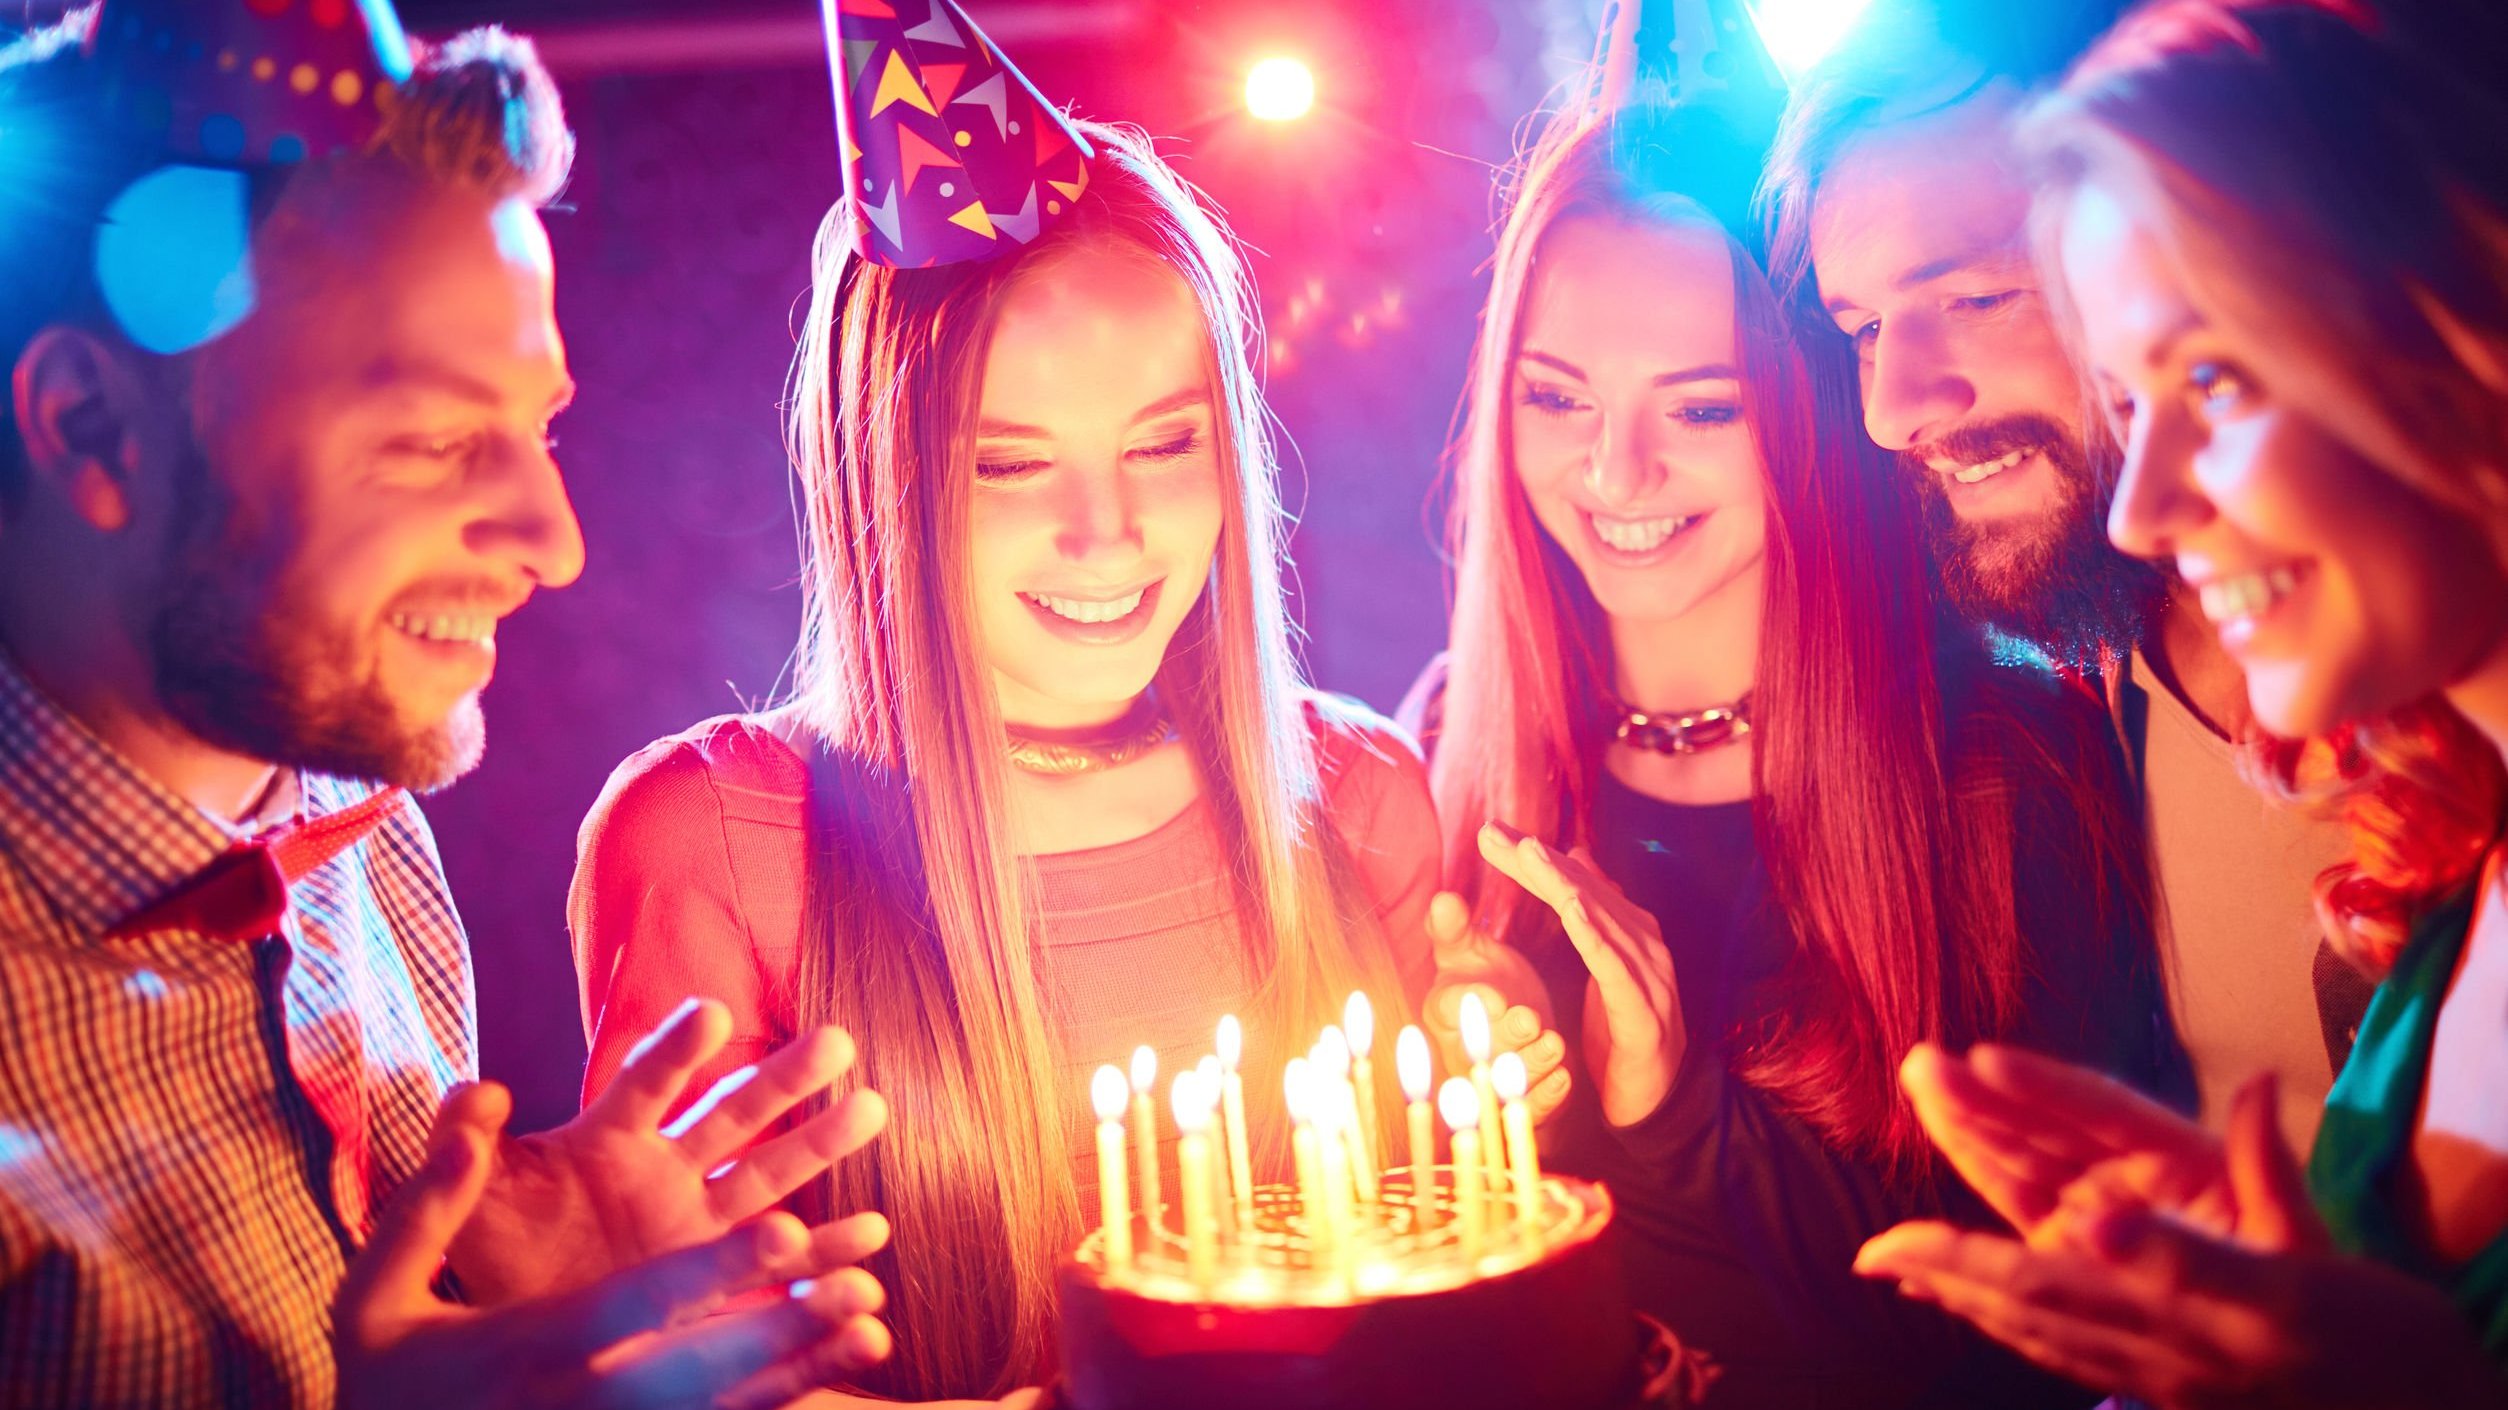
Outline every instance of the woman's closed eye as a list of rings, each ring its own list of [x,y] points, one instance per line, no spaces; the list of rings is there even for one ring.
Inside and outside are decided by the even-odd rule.
[[[1190,456],[1202,448],[1204,441],[1200,428],[1189,428],[1178,434],[1132,452],[1135,457],[1156,462],[1179,460]]]

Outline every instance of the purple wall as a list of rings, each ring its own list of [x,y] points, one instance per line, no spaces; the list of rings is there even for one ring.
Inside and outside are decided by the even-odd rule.
[[[491,746],[483,768],[428,804],[477,953],[486,1073],[515,1087],[520,1129],[559,1122],[573,1112],[584,1052],[563,912],[576,828],[612,766],[647,741],[773,694],[797,626],[795,534],[778,408],[806,284],[809,238],[837,182],[825,71],[813,64],[702,73],[563,77],[582,152],[566,212],[550,218],[560,266],[559,310],[582,395],[560,428],[561,451],[590,548],[582,581],[536,601],[507,628],[489,704]],[[1189,139],[1184,169],[1228,207],[1257,257],[1279,359],[1272,399],[1294,444],[1289,501],[1304,510],[1295,545],[1313,676],[1388,710],[1441,635],[1443,588],[1425,504],[1462,374],[1487,239],[1490,173],[1540,78],[1520,72],[1521,93],[1482,94],[1468,75],[1515,71],[1489,59],[1533,44],[1476,9],[1454,13],[1418,6],[1439,19],[1369,66],[1366,110],[1286,137],[1213,120],[1208,70],[1219,62],[1108,65],[1105,53],[1052,45],[1018,55],[1032,80],[1085,113],[1126,117]],[[1171,27],[1142,39],[1156,52],[1190,54],[1195,34]],[[1409,6],[1394,5],[1377,22],[1398,29]]]

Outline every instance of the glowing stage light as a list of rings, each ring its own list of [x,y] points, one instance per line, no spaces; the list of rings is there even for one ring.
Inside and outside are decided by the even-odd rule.
[[[1292,58],[1270,58],[1257,63],[1248,75],[1245,91],[1246,106],[1253,116],[1266,121],[1285,122],[1304,117],[1312,108],[1315,95],[1314,77],[1307,66]]]
[[[1857,17],[1866,9],[1871,0],[1749,0],[1749,9],[1769,54],[1790,82],[1800,77],[1837,44]]]

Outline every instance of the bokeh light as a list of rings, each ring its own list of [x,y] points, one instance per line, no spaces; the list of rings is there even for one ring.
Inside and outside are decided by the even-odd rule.
[[[1275,122],[1287,122],[1303,117],[1313,108],[1315,94],[1314,76],[1306,65],[1294,58],[1276,57],[1258,62],[1249,73],[1246,83],[1245,99],[1248,110],[1255,118]]]
[[[1771,58],[1790,82],[1800,77],[1836,45],[1871,0],[1750,0],[1749,8]]]

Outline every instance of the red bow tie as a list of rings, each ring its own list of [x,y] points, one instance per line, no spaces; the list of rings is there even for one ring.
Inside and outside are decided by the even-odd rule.
[[[366,838],[400,805],[403,790],[389,787],[346,809],[279,827],[227,850],[200,872],[157,901],[108,930],[107,939],[127,938],[155,932],[190,931],[225,940],[250,941],[277,934],[287,910],[291,884]]]

